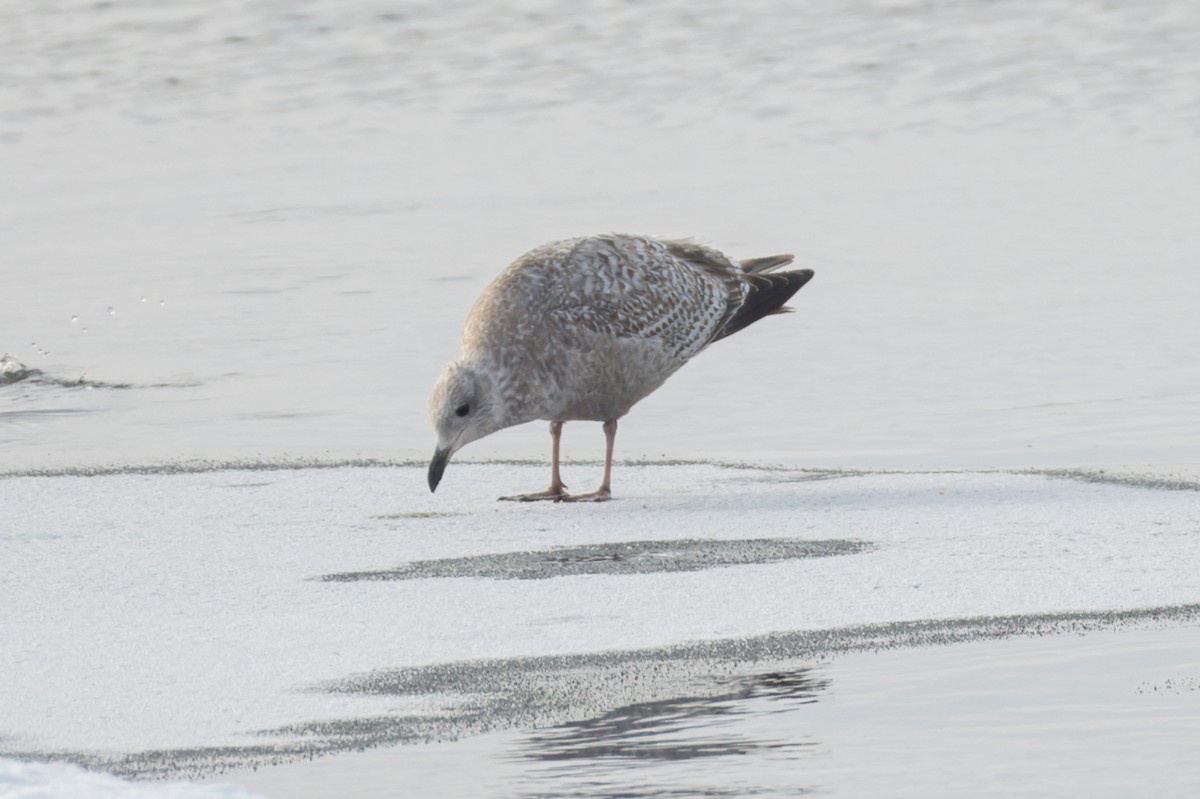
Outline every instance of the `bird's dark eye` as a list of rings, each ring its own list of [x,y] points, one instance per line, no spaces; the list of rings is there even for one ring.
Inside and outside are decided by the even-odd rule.
[[[457,407],[455,411],[456,416],[460,417],[464,417],[468,415],[470,411],[470,407],[468,404],[464,404]]]

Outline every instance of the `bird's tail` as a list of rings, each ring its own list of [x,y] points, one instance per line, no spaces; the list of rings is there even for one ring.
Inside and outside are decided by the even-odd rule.
[[[772,271],[793,262],[795,256],[791,254],[781,254],[740,260],[739,264],[745,272],[753,274],[768,272]]]

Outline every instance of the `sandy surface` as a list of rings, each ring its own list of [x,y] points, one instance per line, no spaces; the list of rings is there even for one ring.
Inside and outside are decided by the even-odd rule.
[[[392,743],[450,739],[493,729],[558,724],[680,694],[718,679],[800,668],[839,653],[1087,630],[1189,624],[1195,618],[1200,507],[1187,469],[1140,476],[1091,472],[849,472],[747,468],[714,464],[620,465],[617,501],[588,506],[498,504],[493,497],[543,477],[544,466],[458,464],[447,495],[405,492],[402,505],[387,501],[393,486],[422,481],[422,467],[226,468],[9,476],[0,481],[10,507],[6,562],[3,673],[26,690],[3,696],[3,754],[62,757],[134,776],[192,774]]]

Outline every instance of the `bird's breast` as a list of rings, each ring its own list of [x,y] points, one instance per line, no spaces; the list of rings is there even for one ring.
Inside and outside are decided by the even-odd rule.
[[[595,342],[592,348],[563,350],[559,355],[560,360],[551,366],[548,387],[546,418],[569,420],[573,419],[602,421],[622,417],[638,402],[663,384],[683,363],[662,342],[624,339],[606,339]]]

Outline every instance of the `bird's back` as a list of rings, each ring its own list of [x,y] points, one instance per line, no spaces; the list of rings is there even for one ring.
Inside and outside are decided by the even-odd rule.
[[[714,249],[690,242],[657,240],[638,236],[609,235],[554,242],[526,253],[501,274],[476,302],[464,331],[464,355],[507,365],[504,371],[522,374],[523,392],[546,396],[547,406],[537,418],[615,418],[652,391],[708,344],[782,309],[782,305],[812,275],[811,271],[768,273],[792,260],[790,256],[772,256],[738,264]]]

